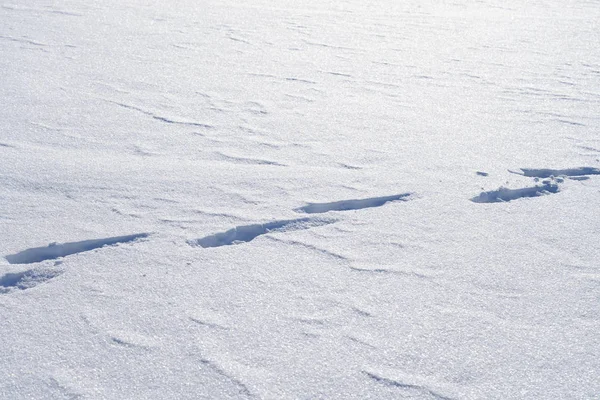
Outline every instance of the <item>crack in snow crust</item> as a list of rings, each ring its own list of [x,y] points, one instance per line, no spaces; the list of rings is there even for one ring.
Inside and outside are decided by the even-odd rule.
[[[165,117],[143,109],[142,108],[126,104],[110,100],[104,100],[103,100],[124,108],[131,110],[137,111],[141,113],[149,116],[156,120],[170,124],[184,125],[203,128],[210,129],[214,128],[212,125],[193,121],[181,120],[173,118]]]
[[[226,245],[233,245],[251,241],[261,235],[271,232],[278,232],[302,230],[330,224],[336,222],[336,220],[331,220],[307,218],[275,221],[263,224],[257,224],[235,227],[225,232],[219,233],[195,240],[187,242],[193,246],[199,246],[204,248],[225,246]]]
[[[476,203],[485,203],[506,202],[526,197],[536,197],[551,193],[559,193],[559,188],[557,184],[549,183],[539,186],[530,187],[515,189],[510,189],[502,187],[493,191],[483,192],[470,200]]]
[[[395,195],[362,199],[355,199],[345,200],[327,203],[310,203],[295,210],[295,211],[307,213],[323,213],[331,211],[342,211],[357,210],[367,208],[379,207],[389,202],[398,201],[405,201],[409,200],[408,197],[413,193],[404,193]]]
[[[231,375],[226,372],[219,365],[214,362],[204,358],[200,360],[201,363],[211,369],[216,373],[224,378],[228,380],[238,388],[239,394],[248,397],[253,398],[255,397],[247,386],[243,382]]]
[[[411,384],[397,381],[397,380],[386,378],[370,372],[363,371],[367,376],[376,382],[383,384],[387,386],[395,387],[405,389],[410,389],[418,391],[423,392],[438,400],[453,400],[450,398],[442,395],[430,389],[425,386],[415,384]]]
[[[44,247],[31,248],[18,253],[5,256],[6,260],[11,264],[28,264],[55,259],[100,248],[106,246],[129,242],[148,237],[149,233],[139,233],[130,235],[113,237],[60,244],[54,243]]]

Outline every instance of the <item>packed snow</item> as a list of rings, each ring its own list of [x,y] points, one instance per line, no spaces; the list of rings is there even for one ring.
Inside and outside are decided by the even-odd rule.
[[[0,399],[596,399],[600,397],[600,2],[596,0],[470,1],[248,0],[118,0],[5,0],[0,9]]]

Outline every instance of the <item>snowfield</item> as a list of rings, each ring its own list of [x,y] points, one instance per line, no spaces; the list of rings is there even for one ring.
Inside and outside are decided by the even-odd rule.
[[[241,0],[198,1],[112,0],[6,0],[0,4],[0,399],[600,399],[600,19],[598,0],[477,1]]]

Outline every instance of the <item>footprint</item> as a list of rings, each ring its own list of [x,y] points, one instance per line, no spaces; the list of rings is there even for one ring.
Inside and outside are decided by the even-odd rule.
[[[591,167],[577,167],[579,168],[561,169],[541,169],[521,168],[522,173],[515,171],[508,170],[510,172],[522,175],[529,177],[546,178],[553,176],[561,176],[576,177],[590,175],[600,175],[600,169]]]
[[[407,201],[412,193],[404,193],[395,195],[380,197],[376,197],[364,199],[355,199],[326,203],[310,203],[295,210],[295,211],[307,213],[324,213],[330,211],[343,211],[363,209],[366,208],[379,207],[389,202],[402,200],[403,201]]]
[[[279,232],[301,230],[330,224],[336,222],[336,220],[324,219],[303,218],[301,219],[274,221],[269,223],[240,226],[236,227],[225,232],[215,234],[199,239],[188,241],[188,244],[205,248],[238,244],[250,241],[261,235],[271,232]]]
[[[149,233],[141,233],[131,235],[114,237],[61,244],[53,243],[45,247],[31,248],[18,253],[5,256],[6,260],[11,264],[27,264],[40,262],[79,253],[88,251],[108,245],[112,245],[129,242],[142,238],[148,237]]]
[[[505,202],[526,197],[536,197],[551,193],[555,193],[559,192],[558,184],[548,183],[540,186],[529,187],[517,189],[510,189],[502,187],[495,191],[483,192],[470,200],[476,203],[484,203]]]
[[[56,277],[63,273],[63,270],[54,268],[41,268],[37,269],[32,269],[20,272],[7,273],[0,277],[0,294],[7,293],[17,290],[24,290],[29,289]]]

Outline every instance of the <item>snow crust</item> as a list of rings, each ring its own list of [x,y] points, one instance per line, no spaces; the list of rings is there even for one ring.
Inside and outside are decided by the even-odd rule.
[[[249,1],[29,0],[0,3],[0,399],[592,399],[600,396],[600,34],[600,5],[593,1],[316,1]]]

